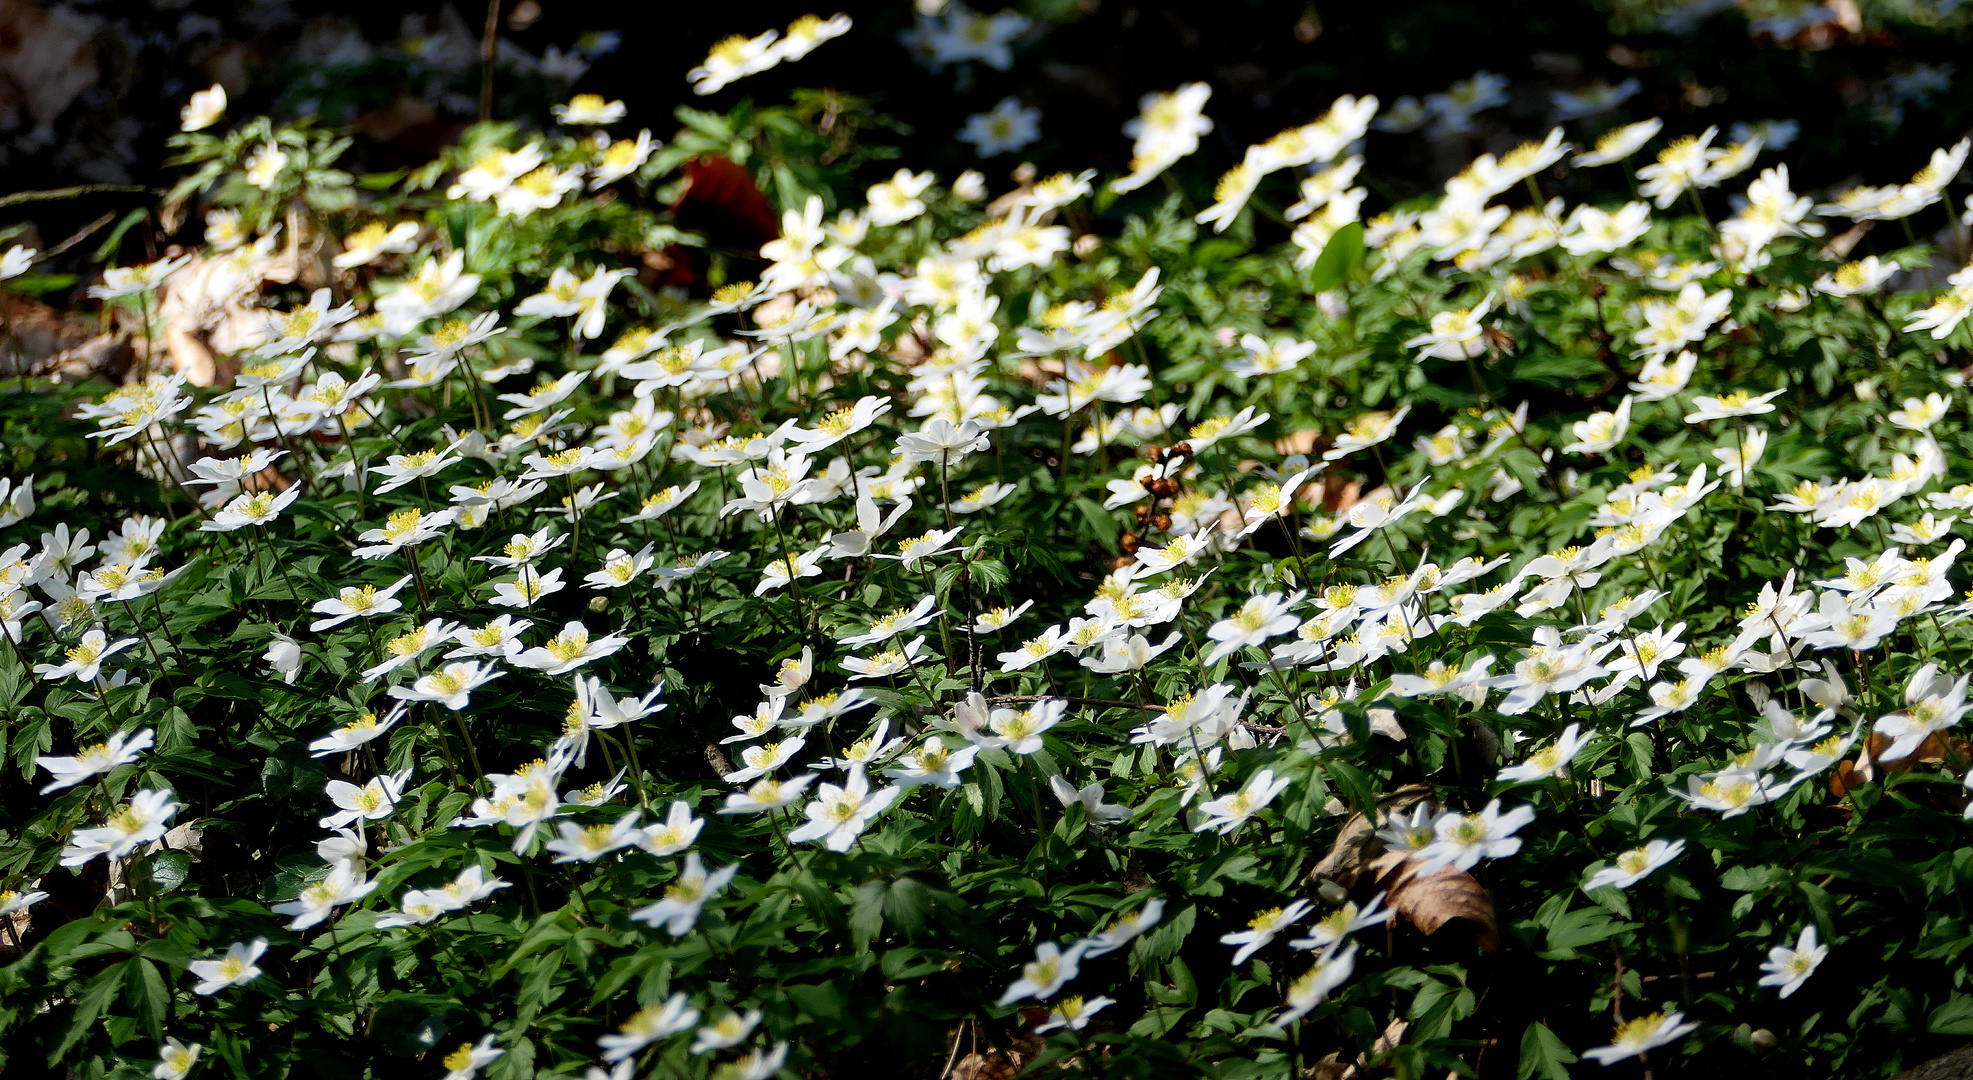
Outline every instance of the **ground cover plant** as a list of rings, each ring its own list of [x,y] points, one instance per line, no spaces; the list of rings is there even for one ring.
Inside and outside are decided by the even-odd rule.
[[[1962,523],[1973,503],[1965,388],[1973,299],[1960,140],[1916,161],[1859,161],[1864,183],[1796,192],[1775,125],[1739,132],[1610,118],[1616,88],[1557,102],[1562,125],[1392,202],[1366,135],[1457,128],[1506,99],[1487,72],[1407,102],[1344,93],[1224,162],[1211,161],[1213,87],[1189,82],[1142,101],[1124,173],[1015,168],[1039,118],[1011,97],[958,130],[988,166],[943,177],[892,159],[889,117],[835,89],[765,106],[731,95],[771,66],[827,67],[842,15],[721,42],[687,78],[704,98],[662,139],[603,96],[571,96],[546,127],[489,119],[425,166],[354,175],[338,128],[231,116],[217,87],[187,102],[160,224],[204,239],[102,270],[87,283],[122,360],[28,364],[11,322],[0,421],[0,709],[0,1065],[99,1076],[993,1076],[1888,1075],[1973,1035],[1964,883],[1973,876]],[[920,24],[929,52],[992,67],[1021,22],[956,8]],[[48,294],[48,252],[9,244],[0,289]]]

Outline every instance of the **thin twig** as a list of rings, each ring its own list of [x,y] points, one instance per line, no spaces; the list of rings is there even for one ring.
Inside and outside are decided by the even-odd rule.
[[[1029,703],[1046,700],[1063,700],[1072,704],[1135,709],[1147,712],[1165,712],[1163,707],[1118,700],[1058,695],[999,695],[986,698],[989,703]]]

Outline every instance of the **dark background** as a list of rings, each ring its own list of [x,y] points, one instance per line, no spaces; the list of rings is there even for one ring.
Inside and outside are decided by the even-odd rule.
[[[997,188],[1023,157],[1042,167],[1125,169],[1130,141],[1118,131],[1144,93],[1202,79],[1215,88],[1207,110],[1218,126],[1180,175],[1203,190],[1250,143],[1319,114],[1340,93],[1426,96],[1483,68],[1510,78],[1512,102],[1483,114],[1471,135],[1435,142],[1417,134],[1372,133],[1368,147],[1371,212],[1434,186],[1481,150],[1501,149],[1549,127],[1549,92],[1636,77],[1643,91],[1610,115],[1568,125],[1575,140],[1616,121],[1663,115],[1671,133],[1777,117],[1800,121],[1803,135],[1777,157],[1791,164],[1796,190],[1902,181],[1973,122],[1967,79],[1945,67],[1966,56],[1973,4],[1928,27],[1938,5],[1913,0],[1855,8],[1854,28],[1829,24],[1789,33],[1750,32],[1750,17],[1785,9],[1726,7],[1681,29],[1657,16],[1674,6],[1641,0],[1345,3],[1250,0],[1037,0],[1021,7],[1034,21],[1004,73],[976,64],[930,72],[897,41],[915,16],[907,2],[845,4],[857,26],[807,57],[700,99],[684,78],[721,36],[784,26],[799,14],[834,10],[778,0],[606,5],[502,0],[501,37],[532,58],[610,30],[621,40],[570,87],[504,62],[497,69],[494,115],[546,126],[549,105],[581,90],[626,101],[631,124],[668,138],[678,104],[722,112],[743,99],[783,103],[795,87],[831,87],[894,119],[902,162],[950,176],[979,163]],[[0,159],[8,190],[97,182],[168,185],[167,140],[188,93],[220,80],[231,90],[230,121],[259,113],[355,124],[361,134],[345,163],[354,173],[417,164],[451,141],[477,113],[484,6],[212,0],[47,4],[0,0]],[[1022,153],[981,163],[953,136],[965,118],[1010,94],[1043,109],[1043,140]],[[143,193],[111,193],[0,212],[0,225],[32,219],[44,244],[111,208],[138,205]],[[451,64],[421,60],[403,46],[414,19],[428,32],[450,30]],[[78,85],[51,123],[29,114],[50,109]],[[138,229],[125,245],[160,242]],[[1622,179],[1607,169],[1591,183]]]

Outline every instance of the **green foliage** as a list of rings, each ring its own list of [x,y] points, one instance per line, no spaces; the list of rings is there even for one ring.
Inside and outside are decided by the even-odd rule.
[[[994,198],[908,173],[856,191],[892,124],[852,97],[804,93],[790,106],[680,112],[667,145],[476,124],[432,166],[354,179],[340,131],[259,121],[177,140],[187,170],[158,216],[213,213],[215,243],[191,269],[127,268],[102,283],[142,359],[117,386],[21,378],[0,401],[0,595],[10,645],[0,653],[0,1023],[7,1069],[136,1076],[180,1040],[231,1076],[580,1075],[622,1056],[636,1075],[926,1075],[1016,1067],[1053,1075],[1289,1077],[1343,1064],[1403,1076],[1567,1077],[1653,1031],[1653,1067],[1759,1075],[1885,1075],[1973,1030],[1961,958],[1973,939],[1964,785],[1963,607],[1951,607],[1966,457],[1964,285],[1932,293],[1836,264],[1778,172],[1727,219],[1635,209],[1633,234],[1599,247],[1585,211],[1622,212],[1591,175],[1547,162],[1461,203],[1539,146],[1478,164],[1441,199],[1370,215],[1318,206],[1279,244],[1254,240],[1285,179],[1202,213],[1188,188],[1120,196],[1064,174]],[[782,220],[765,250],[744,248],[707,211]],[[1346,100],[1323,120],[1336,164],[1371,117]],[[219,353],[208,387],[165,372],[190,338]],[[1761,963],[1798,946],[1807,977],[1780,997]],[[235,265],[240,287],[195,310],[193,276]],[[1879,265],[1929,266],[1924,244],[1878,250]],[[255,979],[219,962],[258,941]]]

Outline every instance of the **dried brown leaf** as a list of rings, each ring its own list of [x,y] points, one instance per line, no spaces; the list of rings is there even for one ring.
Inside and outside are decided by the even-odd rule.
[[[1473,925],[1476,942],[1488,953],[1498,948],[1498,932],[1493,904],[1485,888],[1469,873],[1446,865],[1422,876],[1401,865],[1393,871],[1387,887],[1389,905],[1429,936],[1454,919],[1462,919]]]
[[[1377,822],[1366,818],[1360,813],[1353,813],[1346,820],[1331,849],[1310,872],[1311,878],[1333,880],[1347,888],[1353,886],[1361,870],[1382,854],[1382,845],[1376,836]],[[1410,784],[1378,797],[1377,804],[1380,815],[1393,815],[1408,810],[1417,803],[1430,797],[1431,791],[1427,785]]]

